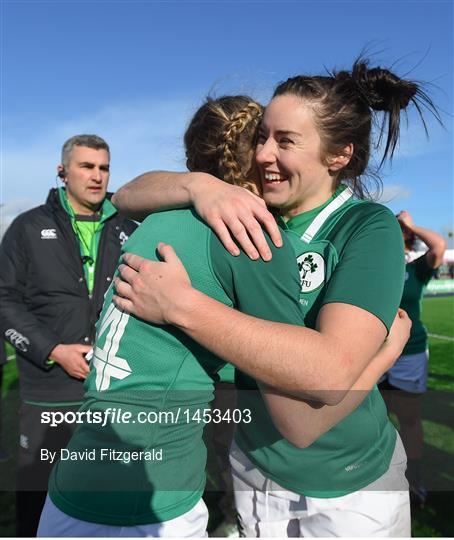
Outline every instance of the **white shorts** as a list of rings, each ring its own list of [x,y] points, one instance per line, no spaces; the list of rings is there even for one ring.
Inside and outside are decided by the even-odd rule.
[[[428,368],[429,353],[427,349],[426,351],[414,354],[400,356],[396,362],[387,373],[383,376],[381,380],[386,380],[393,386],[399,389],[412,393],[423,393],[427,390]]]
[[[255,467],[241,450],[233,443],[230,457],[238,516],[241,536],[248,537],[393,537],[411,537],[411,527],[408,483],[405,477],[406,457],[402,442],[398,436],[390,467],[383,476],[361,490],[344,496],[333,498],[321,498],[307,497],[287,490],[266,477]]]
[[[69,516],[57,508],[48,495],[40,519],[37,537],[207,537],[208,510],[202,498],[191,510],[184,514],[168,521],[157,523],[133,526],[114,526],[83,521]]]

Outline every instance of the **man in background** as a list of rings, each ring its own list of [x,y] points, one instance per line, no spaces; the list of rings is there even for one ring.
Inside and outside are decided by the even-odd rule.
[[[46,492],[51,463],[41,459],[41,448],[59,453],[66,445],[76,425],[64,423],[54,427],[42,422],[41,413],[48,410],[65,412],[78,410],[83,394],[83,382],[90,370],[85,355],[91,348],[95,334],[95,324],[119,257],[121,246],[137,226],[119,214],[110,202],[107,192],[109,178],[110,152],[107,143],[97,135],[77,135],[64,142],[61,161],[56,169],[64,187],[51,189],[45,204],[19,215],[5,234],[0,247],[0,334],[16,349],[21,393],[20,434],[16,504],[17,536],[35,536]]]

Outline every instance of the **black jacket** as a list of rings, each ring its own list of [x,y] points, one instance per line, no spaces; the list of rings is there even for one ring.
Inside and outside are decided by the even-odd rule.
[[[24,400],[44,402],[66,402],[80,400],[84,394],[82,381],[72,378],[57,364],[49,366],[46,362],[51,351],[58,344],[92,344],[95,336],[95,324],[101,309],[104,295],[110,283],[119,259],[121,246],[136,227],[135,223],[117,213],[104,223],[99,243],[93,294],[89,297],[82,264],[79,245],[68,215],[61,206],[57,189],[52,189],[45,204],[24,213],[15,219],[5,234],[0,247],[0,334],[16,348],[20,378],[21,395]]]

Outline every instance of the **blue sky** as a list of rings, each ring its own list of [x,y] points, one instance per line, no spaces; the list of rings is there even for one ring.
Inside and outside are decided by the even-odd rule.
[[[409,112],[409,128],[402,129],[402,140],[392,165],[383,171],[384,199],[393,210],[408,209],[419,224],[443,232],[453,225],[453,146],[452,142],[453,82],[453,1],[291,1],[151,1],[1,1],[2,18],[1,139],[1,196],[4,226],[19,212],[41,203],[55,182],[55,167],[59,163],[61,144],[75,133],[97,132],[111,144],[111,190],[148,169],[183,170],[184,162],[181,140],[188,120],[209,92],[215,95],[244,92],[266,103],[276,83],[298,73],[320,73],[326,68],[349,68],[360,51],[368,44],[374,63],[387,67],[395,62],[396,73],[432,83],[426,88],[443,113],[444,130],[427,114],[430,138],[426,139],[422,126],[413,113]]]

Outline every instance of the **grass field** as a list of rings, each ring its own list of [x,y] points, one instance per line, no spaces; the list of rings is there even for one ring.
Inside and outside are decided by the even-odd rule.
[[[429,333],[440,337],[429,337],[429,348],[430,352],[428,392],[423,403],[423,423],[425,443],[424,456],[424,479],[426,486],[434,488],[429,491],[426,505],[424,509],[413,512],[412,519],[412,536],[454,537],[454,523],[452,512],[454,505],[454,296],[449,297],[432,297],[424,299],[423,310],[423,318]]]
[[[426,505],[423,509],[414,511],[412,517],[412,536],[445,537],[454,536],[454,522],[452,516],[454,505],[454,334],[454,296],[425,298],[423,309],[423,318],[430,334],[439,336],[429,338],[430,349],[429,390],[423,405],[423,422],[425,439],[424,482],[430,489]],[[15,362],[11,362],[4,368],[2,415],[5,446],[11,450],[16,448],[18,437],[18,409],[19,405],[17,373]],[[0,463],[0,536],[14,536],[14,492],[15,458],[5,463]]]

